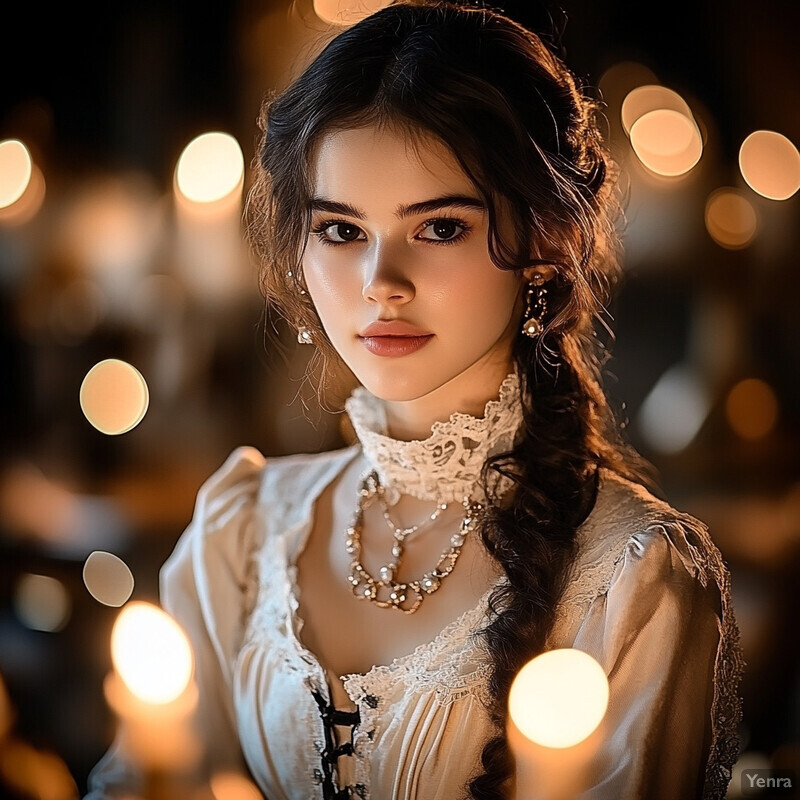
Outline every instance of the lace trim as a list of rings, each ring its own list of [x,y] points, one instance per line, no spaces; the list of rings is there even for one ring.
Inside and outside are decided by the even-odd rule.
[[[489,456],[510,449],[523,417],[522,406],[519,397],[519,376],[513,371],[502,381],[498,398],[487,403],[481,418],[458,412],[452,414],[447,422],[435,421],[431,428],[431,437],[405,442],[393,439],[386,435],[386,414],[382,402],[362,387],[355,390],[345,405],[367,460],[377,472],[387,491],[390,504],[396,502],[400,492],[422,499],[443,502],[454,502],[468,496],[480,501],[482,493],[476,487],[484,463]]]
[[[483,594],[475,607],[464,612],[447,626],[430,642],[420,644],[411,652],[395,659],[389,665],[376,665],[365,673],[352,673],[339,677],[347,694],[360,710],[361,722],[353,729],[353,791],[369,791],[371,754],[380,732],[380,720],[385,717],[390,698],[400,683],[416,691],[433,691],[440,705],[447,705],[471,695],[487,706],[491,700],[486,687],[491,666],[484,648],[471,640],[487,612],[492,587]],[[303,621],[298,613],[299,605],[296,589],[296,567],[289,563],[286,535],[268,537],[265,545],[253,560],[253,566],[257,570],[258,598],[249,621],[245,642],[266,644],[274,654],[278,654],[288,669],[303,675],[309,690],[319,690],[319,683],[327,680],[323,667],[299,639]],[[318,763],[323,742],[310,742],[308,750],[308,764]],[[315,730],[318,721],[313,715],[303,714],[309,730]]]
[[[739,750],[738,728],[742,718],[742,701],[738,692],[745,665],[739,641],[740,635],[733,611],[729,573],[705,525],[689,515],[675,514],[674,520],[654,519],[649,523],[645,519],[633,535],[627,526],[620,526],[621,532],[612,544],[605,540],[606,546],[595,559],[588,555],[594,523],[581,531],[581,539],[588,545],[583,558],[579,557],[572,569],[574,578],[568,585],[556,611],[556,621],[549,639],[549,647],[561,636],[568,636],[572,626],[584,619],[589,607],[596,599],[609,591],[617,566],[627,553],[625,545],[633,536],[659,528],[671,537],[680,536],[687,545],[692,560],[682,559],[687,569],[705,588],[712,579],[719,590],[721,603],[720,638],[715,659],[712,707],[712,741],[706,767],[703,800],[721,800],[725,797]]]
[[[735,619],[731,597],[730,576],[719,551],[713,543],[704,525],[688,517],[693,524],[686,529],[697,536],[702,546],[698,547],[686,536],[702,585],[706,586],[710,578],[714,580],[720,593],[722,616],[720,623],[720,642],[715,663],[714,693],[712,703],[712,744],[706,771],[706,782],[704,788],[704,800],[722,800],[726,793],[739,752],[738,728],[742,718],[742,701],[737,691],[743,675],[745,664],[740,643],[740,632]]]

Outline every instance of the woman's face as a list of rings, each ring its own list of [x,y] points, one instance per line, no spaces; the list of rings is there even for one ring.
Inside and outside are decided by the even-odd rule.
[[[498,269],[490,259],[487,242],[488,214],[475,188],[446,146],[429,136],[415,149],[405,135],[387,129],[370,127],[333,132],[322,138],[312,160],[314,182],[311,227],[302,269],[309,292],[328,337],[348,367],[369,391],[387,401],[416,400],[469,371],[472,380],[491,375],[504,377],[511,368],[511,346],[521,318],[521,288],[524,280],[519,274]],[[487,399],[497,390],[497,384],[487,388]]]

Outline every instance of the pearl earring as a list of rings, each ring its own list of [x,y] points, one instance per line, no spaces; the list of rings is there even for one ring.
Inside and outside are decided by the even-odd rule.
[[[523,325],[521,331],[531,338],[535,338],[543,332],[543,321],[546,311],[547,290],[544,286],[545,280],[543,275],[536,273],[528,284],[526,295],[526,306]],[[538,312],[533,316],[534,307],[538,308]]]
[[[307,328],[302,326],[298,328],[297,339],[298,343],[310,345],[313,344],[313,340],[311,331]]]

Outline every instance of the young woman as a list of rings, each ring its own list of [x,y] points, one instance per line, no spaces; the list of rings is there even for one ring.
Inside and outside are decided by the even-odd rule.
[[[535,35],[494,11],[440,2],[397,2],[340,34],[283,95],[264,104],[264,134],[250,206],[252,239],[263,262],[263,292],[329,369],[344,365],[360,384],[346,404],[357,441],[339,452],[266,459],[253,448],[238,448],[200,490],[194,518],[162,571],[162,602],[187,631],[195,650],[204,769],[248,771],[269,800],[328,798],[447,800],[527,797],[506,733],[509,685],[522,665],[544,650],[572,646],[593,655],[607,673],[611,692],[602,741],[584,774],[581,798],[723,798],[737,752],[739,654],[727,570],[702,524],[656,499],[642,487],[635,455],[620,444],[599,380],[602,350],[595,334],[619,271],[614,256],[612,174],[589,101],[566,68]],[[120,742],[93,771],[91,799],[111,795],[131,771]]]

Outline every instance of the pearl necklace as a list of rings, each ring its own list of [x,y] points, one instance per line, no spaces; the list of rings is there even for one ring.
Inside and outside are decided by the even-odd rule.
[[[378,580],[371,576],[360,562],[364,510],[377,498],[381,498],[383,489],[376,472],[372,469],[363,476],[359,487],[357,508],[352,523],[345,530],[345,549],[351,557],[349,580],[353,593],[359,599],[365,599],[382,608],[394,608],[406,614],[412,614],[419,608],[425,596],[432,594],[440,588],[444,579],[452,573],[467,535],[475,528],[484,507],[481,503],[472,501],[465,497],[461,500],[465,513],[458,531],[451,536],[450,545],[441,555],[434,568],[425,573],[422,578],[402,583],[394,579],[399,568],[407,536],[419,529],[419,525],[404,529],[393,526],[392,561],[380,568]],[[432,518],[436,519],[443,509],[440,505]]]

